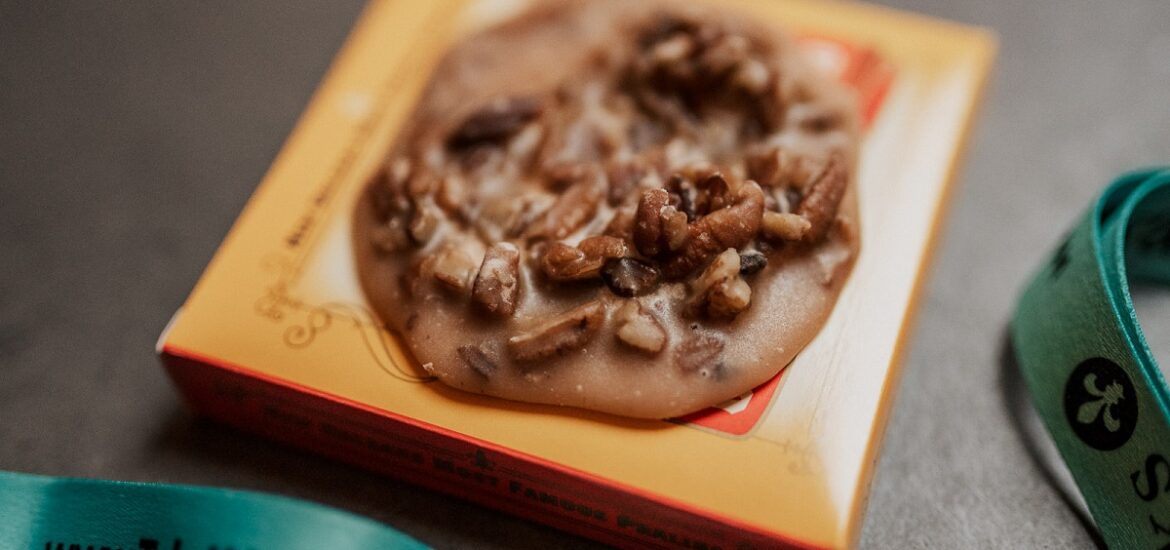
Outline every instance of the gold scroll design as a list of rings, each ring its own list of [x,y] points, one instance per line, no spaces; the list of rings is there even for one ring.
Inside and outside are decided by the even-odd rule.
[[[290,254],[275,253],[261,260],[262,268],[273,272],[278,276],[254,305],[260,315],[277,322],[296,316],[298,320],[287,328],[283,335],[284,343],[291,348],[300,349],[312,345],[318,335],[339,324],[355,329],[378,366],[389,375],[399,380],[412,383],[427,383],[436,379],[432,376],[420,376],[394,359],[391,350],[398,347],[389,331],[365,305],[340,301],[321,304],[309,304],[289,293],[291,284],[300,274],[321,234],[321,222],[333,208],[339,188],[354,177],[352,173],[357,159],[388,111],[392,98],[399,88],[399,75],[422,70],[420,56],[403,56],[396,68],[387,71],[387,77],[377,90],[372,110],[358,125],[330,174],[310,200],[308,209],[302,218],[305,222],[303,241],[294,247]],[[432,11],[427,17],[428,23],[422,28],[432,28],[449,19],[455,3]]]
[[[303,349],[312,345],[319,335],[338,326],[348,328],[359,337],[363,345],[380,369],[388,375],[400,381],[411,383],[427,383],[436,379],[432,376],[419,376],[407,365],[403,365],[394,359],[393,350],[398,347],[390,332],[365,305],[342,301],[335,301],[318,304],[312,304],[296,297],[289,291],[291,274],[297,271],[294,262],[286,256],[272,255],[262,260],[262,267],[267,270],[276,271],[278,275],[276,280],[266,288],[266,292],[255,303],[255,309],[258,314],[275,322],[289,322],[282,336],[285,345],[294,349]]]

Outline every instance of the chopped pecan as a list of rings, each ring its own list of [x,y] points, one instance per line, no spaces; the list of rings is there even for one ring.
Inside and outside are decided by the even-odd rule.
[[[824,133],[834,129],[838,128],[844,124],[844,116],[839,111],[821,111],[812,114],[802,119],[799,124],[800,128],[806,132],[816,134]]]
[[[721,252],[729,248],[742,248],[751,241],[759,230],[763,212],[764,198],[761,188],[753,182],[749,181],[740,186],[735,199],[735,203],[728,207],[711,212],[690,225],[688,229],[689,236],[680,254],[669,259],[662,268],[667,279],[678,279],[687,275],[703,265]]]
[[[748,177],[756,181],[763,187],[769,187],[788,186],[793,184],[794,180],[798,180],[802,172],[802,160],[785,149],[777,146],[757,148],[745,155],[745,160]],[[798,181],[803,184],[803,179]]]
[[[654,355],[660,352],[665,346],[667,342],[667,334],[658,320],[652,313],[648,311],[636,300],[628,300],[616,313],[617,328],[616,335],[617,339],[625,344],[650,355]]]
[[[560,195],[539,221],[528,227],[527,234],[551,239],[562,239],[568,236],[591,220],[596,213],[604,194],[603,175],[598,170],[589,170],[584,177],[573,184]]]
[[[642,181],[653,173],[652,167],[647,164],[636,159],[626,161],[612,162],[607,166],[606,174],[609,185],[607,199],[610,205],[620,205],[641,185]]]
[[[640,252],[647,256],[660,256],[685,246],[688,236],[687,225],[687,215],[669,204],[671,199],[670,194],[664,189],[653,189],[643,192],[636,211],[633,232],[634,242]]]
[[[451,149],[462,149],[485,143],[499,143],[509,138],[541,114],[542,104],[537,98],[525,96],[497,98],[469,115],[462,123],[447,139],[447,146]]]
[[[634,209],[627,207],[615,209],[613,216],[602,233],[605,235],[611,236],[628,241],[632,241],[635,214]]]
[[[507,148],[507,155],[522,165],[525,165],[533,160],[545,136],[544,129],[538,124],[531,124],[515,135],[512,139]]]
[[[489,313],[503,317],[509,317],[514,313],[517,302],[520,278],[519,269],[519,250],[514,244],[507,242],[497,242],[487,249],[478,274],[475,279],[472,291],[472,300]]]
[[[557,191],[563,190],[575,183],[584,179],[589,176],[590,167],[587,163],[572,161],[555,161],[549,163],[541,169],[544,178],[546,187],[552,190]]]
[[[737,275],[737,276],[714,286],[710,290],[707,297],[707,312],[712,318],[730,319],[747,309],[750,303],[752,293],[749,284]]]
[[[435,200],[437,204],[449,213],[462,215],[468,199],[467,185],[463,177],[456,174],[448,174],[440,181],[438,190],[435,195]]]
[[[795,212],[810,222],[810,228],[804,233],[804,241],[817,242],[824,238],[836,217],[837,211],[846,189],[848,174],[845,160],[838,154],[834,154],[817,177],[807,186],[805,195]]]
[[[471,369],[485,378],[490,378],[496,371],[498,367],[495,361],[479,346],[464,345],[457,348],[457,352],[461,360]]]
[[[693,335],[680,343],[675,348],[673,354],[674,363],[677,368],[685,373],[696,373],[708,378],[713,373],[718,374],[722,369],[722,354],[725,344],[723,339],[711,334],[699,333]]]
[[[771,79],[771,73],[764,63],[756,59],[748,59],[739,65],[734,76],[734,83],[748,93],[755,95],[761,94],[765,92]]]
[[[740,276],[741,263],[739,254],[733,249],[729,248],[719,255],[692,284],[692,295],[688,303],[688,309],[693,313],[704,312],[714,318],[733,318],[750,305],[751,289]]]
[[[520,236],[531,226],[533,222],[546,212],[554,201],[552,196],[541,193],[529,193],[518,196],[514,195],[501,195],[482,200],[476,213],[472,218],[472,225],[484,241],[492,242]]]
[[[749,52],[750,44],[746,38],[740,35],[727,35],[717,40],[709,47],[705,49],[699,58],[699,62],[708,73],[715,77],[728,72],[746,60]]]
[[[392,217],[383,224],[374,226],[370,234],[370,239],[371,243],[377,251],[384,253],[392,253],[400,251],[410,246],[410,238],[407,230],[401,217]]]
[[[554,317],[535,329],[509,338],[507,342],[507,350],[516,361],[526,362],[550,358],[584,347],[599,330],[605,318],[605,308],[602,302],[595,300]]]
[[[476,271],[480,265],[483,253],[482,246],[478,240],[471,238],[448,242],[435,254],[432,268],[434,278],[448,288],[461,293],[467,292],[470,288]]]
[[[626,241],[615,237],[600,235],[584,239],[576,247],[560,242],[555,242],[549,245],[541,259],[541,269],[551,279],[561,281],[583,280],[597,277],[607,260],[627,256],[629,252]]]
[[[693,38],[687,34],[679,32],[672,35],[668,38],[659,42],[653,46],[650,55],[654,62],[664,65],[677,63],[687,58],[694,50],[696,46]]]
[[[643,31],[638,35],[637,42],[641,49],[648,50],[658,43],[678,33],[690,33],[695,31],[698,26],[696,22],[669,13],[663,12],[656,15],[653,22],[645,26]]]
[[[408,228],[411,241],[417,246],[422,246],[426,244],[436,232],[441,214],[437,206],[431,201],[427,200],[417,205]]]
[[[636,259],[626,257],[608,260],[601,271],[602,278],[607,285],[615,294],[625,297],[637,296],[652,291],[658,284],[660,277],[659,271],[651,265]]]
[[[807,219],[797,214],[789,213],[765,212],[762,219],[762,232],[765,237],[777,241],[794,241],[802,239],[810,230],[811,224]]]
[[[722,173],[716,170],[712,170],[699,174],[696,178],[696,187],[699,192],[696,208],[698,213],[702,215],[721,209],[732,204],[734,198],[731,192],[730,186]]]
[[[406,186],[406,190],[408,194],[412,199],[416,200],[430,193],[439,186],[439,182],[434,173],[427,171],[415,171],[407,182]]]
[[[404,188],[411,174],[411,161],[405,157],[399,157],[381,167],[373,177],[373,182],[369,189],[372,205],[378,221],[385,222],[392,216],[409,211],[410,203],[404,192]]]

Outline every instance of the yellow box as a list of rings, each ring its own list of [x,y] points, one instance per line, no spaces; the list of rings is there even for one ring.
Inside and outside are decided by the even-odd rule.
[[[636,421],[589,412],[509,402],[460,392],[433,383],[368,310],[353,271],[349,214],[359,193],[414,104],[432,68],[452,39],[497,20],[521,2],[497,0],[414,2],[375,1],[367,9],[287,143],[194,290],[160,340],[159,350],[172,377],[193,408],[226,423],[620,546],[711,548],[786,546],[825,548],[849,547],[856,543],[871,475],[898,377],[900,359],[948,193],[995,51],[995,39],[986,31],[861,4],[825,1],[727,0],[721,4],[792,28],[818,64],[859,89],[869,124],[863,144],[858,183],[864,244],[853,272],[825,328],[781,375],[741,401],[675,421]]]

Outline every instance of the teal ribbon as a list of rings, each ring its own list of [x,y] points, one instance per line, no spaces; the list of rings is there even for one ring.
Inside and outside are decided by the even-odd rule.
[[[1170,285],[1170,169],[1137,171],[1119,178],[1098,199],[1038,273],[1020,298],[1012,325],[1012,338],[1017,362],[1038,411],[1075,480],[1106,543],[1113,548],[1170,549],[1170,392],[1139,326],[1129,289],[1130,279]]]
[[[421,549],[426,547],[402,533],[368,519],[320,505],[272,495],[242,491],[189,486],[62,478],[0,472],[0,549],[91,550],[203,550],[322,549]]]

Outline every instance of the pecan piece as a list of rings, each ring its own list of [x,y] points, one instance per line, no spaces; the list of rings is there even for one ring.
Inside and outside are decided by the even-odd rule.
[[[612,218],[605,228],[602,234],[630,241],[633,239],[633,232],[635,213],[632,208],[620,208],[615,210]]]
[[[399,157],[382,166],[373,177],[373,183],[370,188],[371,203],[378,221],[385,222],[392,216],[409,210],[410,204],[405,195],[404,188],[411,175],[412,169],[411,161],[405,157]]]
[[[584,347],[600,329],[605,317],[605,306],[599,301],[594,301],[568,311],[549,320],[536,329],[508,338],[507,349],[515,360],[525,362],[551,358]]]
[[[660,256],[685,246],[688,236],[686,214],[670,205],[671,197],[666,189],[649,189],[643,193],[635,213],[633,236],[635,244],[642,254],[651,257]]]
[[[676,368],[686,373],[697,373],[707,378],[713,373],[719,373],[723,367],[721,359],[725,341],[715,335],[699,333],[688,338],[676,346],[673,353],[673,358]]]
[[[794,241],[802,239],[810,230],[811,224],[807,219],[797,214],[788,213],[764,212],[762,220],[762,232],[765,237],[777,241]]]
[[[528,230],[528,236],[537,236],[553,239],[562,239],[568,236],[591,220],[596,213],[604,194],[603,175],[597,170],[590,170],[580,179],[565,190],[545,213],[540,221],[531,225]]]
[[[451,134],[446,141],[449,149],[464,149],[484,143],[499,143],[509,138],[531,121],[538,117],[542,111],[542,104],[537,98],[525,96],[497,98],[469,115]]]
[[[457,174],[449,174],[440,181],[438,189],[435,195],[435,201],[439,206],[452,215],[463,215],[469,198],[469,194],[465,180]]]
[[[701,54],[698,61],[705,71],[712,75],[717,76],[728,72],[747,59],[751,43],[742,35],[727,35],[717,40]]]
[[[589,279],[597,276],[608,259],[625,257],[629,254],[628,246],[624,240],[612,236],[598,235],[583,240],[576,247],[560,242],[551,243],[541,258],[541,269],[549,278],[559,281],[569,281]]]
[[[746,155],[745,160],[748,176],[764,187],[773,187],[790,185],[801,170],[803,162],[799,158],[780,147],[768,147],[764,148],[757,148]]]
[[[602,278],[611,291],[620,296],[629,297],[640,295],[651,291],[657,286],[660,276],[659,271],[651,265],[633,258],[624,257],[607,261],[601,271]]]
[[[616,313],[618,328],[616,332],[617,339],[623,343],[647,354],[654,355],[662,351],[667,342],[667,334],[656,317],[635,300],[629,300]]]
[[[472,300],[488,313],[508,318],[514,313],[517,302],[519,287],[519,250],[514,244],[507,242],[498,242],[488,248],[472,289]]]
[[[825,111],[812,114],[800,121],[799,126],[803,131],[814,134],[821,134],[840,127],[844,124],[844,115],[836,111]]]
[[[696,180],[696,187],[699,192],[696,208],[698,213],[702,215],[721,209],[732,204],[734,199],[729,184],[721,172],[714,169],[697,174]]]
[[[741,186],[736,195],[736,202],[730,206],[711,212],[688,227],[689,237],[680,254],[671,258],[664,264],[663,271],[667,278],[674,279],[684,277],[706,263],[721,252],[729,248],[742,248],[754,238],[760,227],[764,204],[764,196],[760,187],[754,182],[749,181]]]
[[[692,284],[692,295],[688,304],[688,310],[693,313],[704,313],[713,318],[726,319],[733,318],[750,305],[751,289],[740,276],[741,263],[739,254],[733,249],[729,248],[719,255]]]
[[[470,239],[464,239],[458,242],[447,242],[435,256],[431,267],[435,279],[449,289],[461,293],[467,292],[470,288],[483,254],[481,245],[478,240]]]
[[[498,367],[495,361],[479,346],[464,345],[457,348],[457,352],[461,360],[471,369],[485,378],[489,378],[494,374]]]
[[[417,204],[408,227],[409,234],[412,242],[417,246],[423,246],[430,240],[437,230],[441,214],[437,206],[430,199]]]
[[[839,154],[835,154],[830,159],[818,176],[807,187],[807,191],[795,213],[807,220],[811,225],[804,235],[804,241],[817,242],[823,239],[831,227],[841,201],[846,190],[848,174],[844,159]]]
[[[609,185],[607,196],[609,204],[616,206],[624,202],[642,183],[648,177],[654,175],[653,167],[648,164],[635,158],[627,161],[619,161],[611,162],[606,170],[606,175]]]
[[[763,94],[766,90],[771,80],[771,74],[767,66],[762,62],[756,59],[748,59],[741,63],[738,67],[733,78],[735,84],[748,93],[755,95]]]
[[[410,237],[403,221],[402,218],[396,217],[389,219],[386,223],[373,227],[370,234],[370,241],[376,251],[383,253],[392,253],[400,251],[406,248],[410,245]]]

